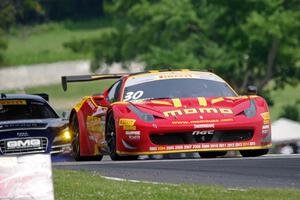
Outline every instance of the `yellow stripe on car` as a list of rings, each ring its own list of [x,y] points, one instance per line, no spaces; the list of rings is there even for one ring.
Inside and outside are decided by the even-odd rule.
[[[221,98],[216,98],[211,100],[211,103],[214,104],[219,102],[224,101],[224,98],[220,97]]]
[[[172,100],[174,107],[182,107],[182,106],[181,102],[179,98],[176,98],[172,99]]]
[[[198,98],[198,102],[200,106],[207,106],[207,102],[205,98],[203,97],[198,97],[197,100]]]

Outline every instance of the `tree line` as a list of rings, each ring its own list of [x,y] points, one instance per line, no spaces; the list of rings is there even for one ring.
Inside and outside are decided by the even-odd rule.
[[[103,28],[100,34],[93,38],[74,40],[65,43],[65,47],[77,52],[89,52],[93,53],[92,69],[96,69],[103,63],[123,62],[124,67],[133,60],[147,63],[147,69],[178,68],[203,69],[211,69],[228,81],[237,90],[242,92],[246,90],[247,85],[256,85],[261,93],[268,99],[268,92],[274,89],[282,88],[287,84],[299,84],[300,76],[300,0],[294,0],[148,0],[34,0],[0,0],[0,28],[5,29],[14,23],[35,23],[52,20],[99,18],[100,21],[104,18],[109,19],[112,23]],[[5,47],[5,42],[0,40],[0,53]]]

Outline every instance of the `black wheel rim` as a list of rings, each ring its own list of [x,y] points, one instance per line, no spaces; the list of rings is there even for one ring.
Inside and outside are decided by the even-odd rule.
[[[79,141],[79,130],[77,120],[75,116],[73,119],[73,127],[72,125],[73,129],[74,137],[72,143],[72,150],[75,155],[75,156],[80,155],[79,148],[80,150]]]
[[[110,154],[113,155],[117,154],[116,153],[116,141],[115,128],[114,121],[110,119],[108,124],[107,139],[108,146],[110,150]]]

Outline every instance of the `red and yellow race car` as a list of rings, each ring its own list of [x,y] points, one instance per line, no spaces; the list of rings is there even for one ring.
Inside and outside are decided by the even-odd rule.
[[[72,145],[74,158],[78,160],[91,159],[101,160],[104,154],[109,154],[112,160],[119,160],[136,159],[138,155],[175,153],[186,152],[199,152],[201,157],[215,157],[225,155],[228,150],[239,150],[244,157],[265,155],[271,146],[271,134],[270,117],[266,101],[261,97],[255,95],[245,96],[240,96],[220,77],[210,72],[186,70],[169,71],[151,71],[132,74],[111,74],[76,76],[62,76],[62,88],[66,91],[68,82],[88,81],[106,79],[119,79],[107,90],[102,95],[86,96],[72,109],[70,116],[70,130],[73,136]],[[255,87],[251,87],[251,92],[256,92]]]

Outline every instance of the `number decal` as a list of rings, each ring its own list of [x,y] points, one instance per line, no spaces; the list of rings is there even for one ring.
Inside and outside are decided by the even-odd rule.
[[[124,101],[136,100],[142,97],[142,96],[144,92],[142,91],[138,91],[136,92],[127,92],[124,98]]]

